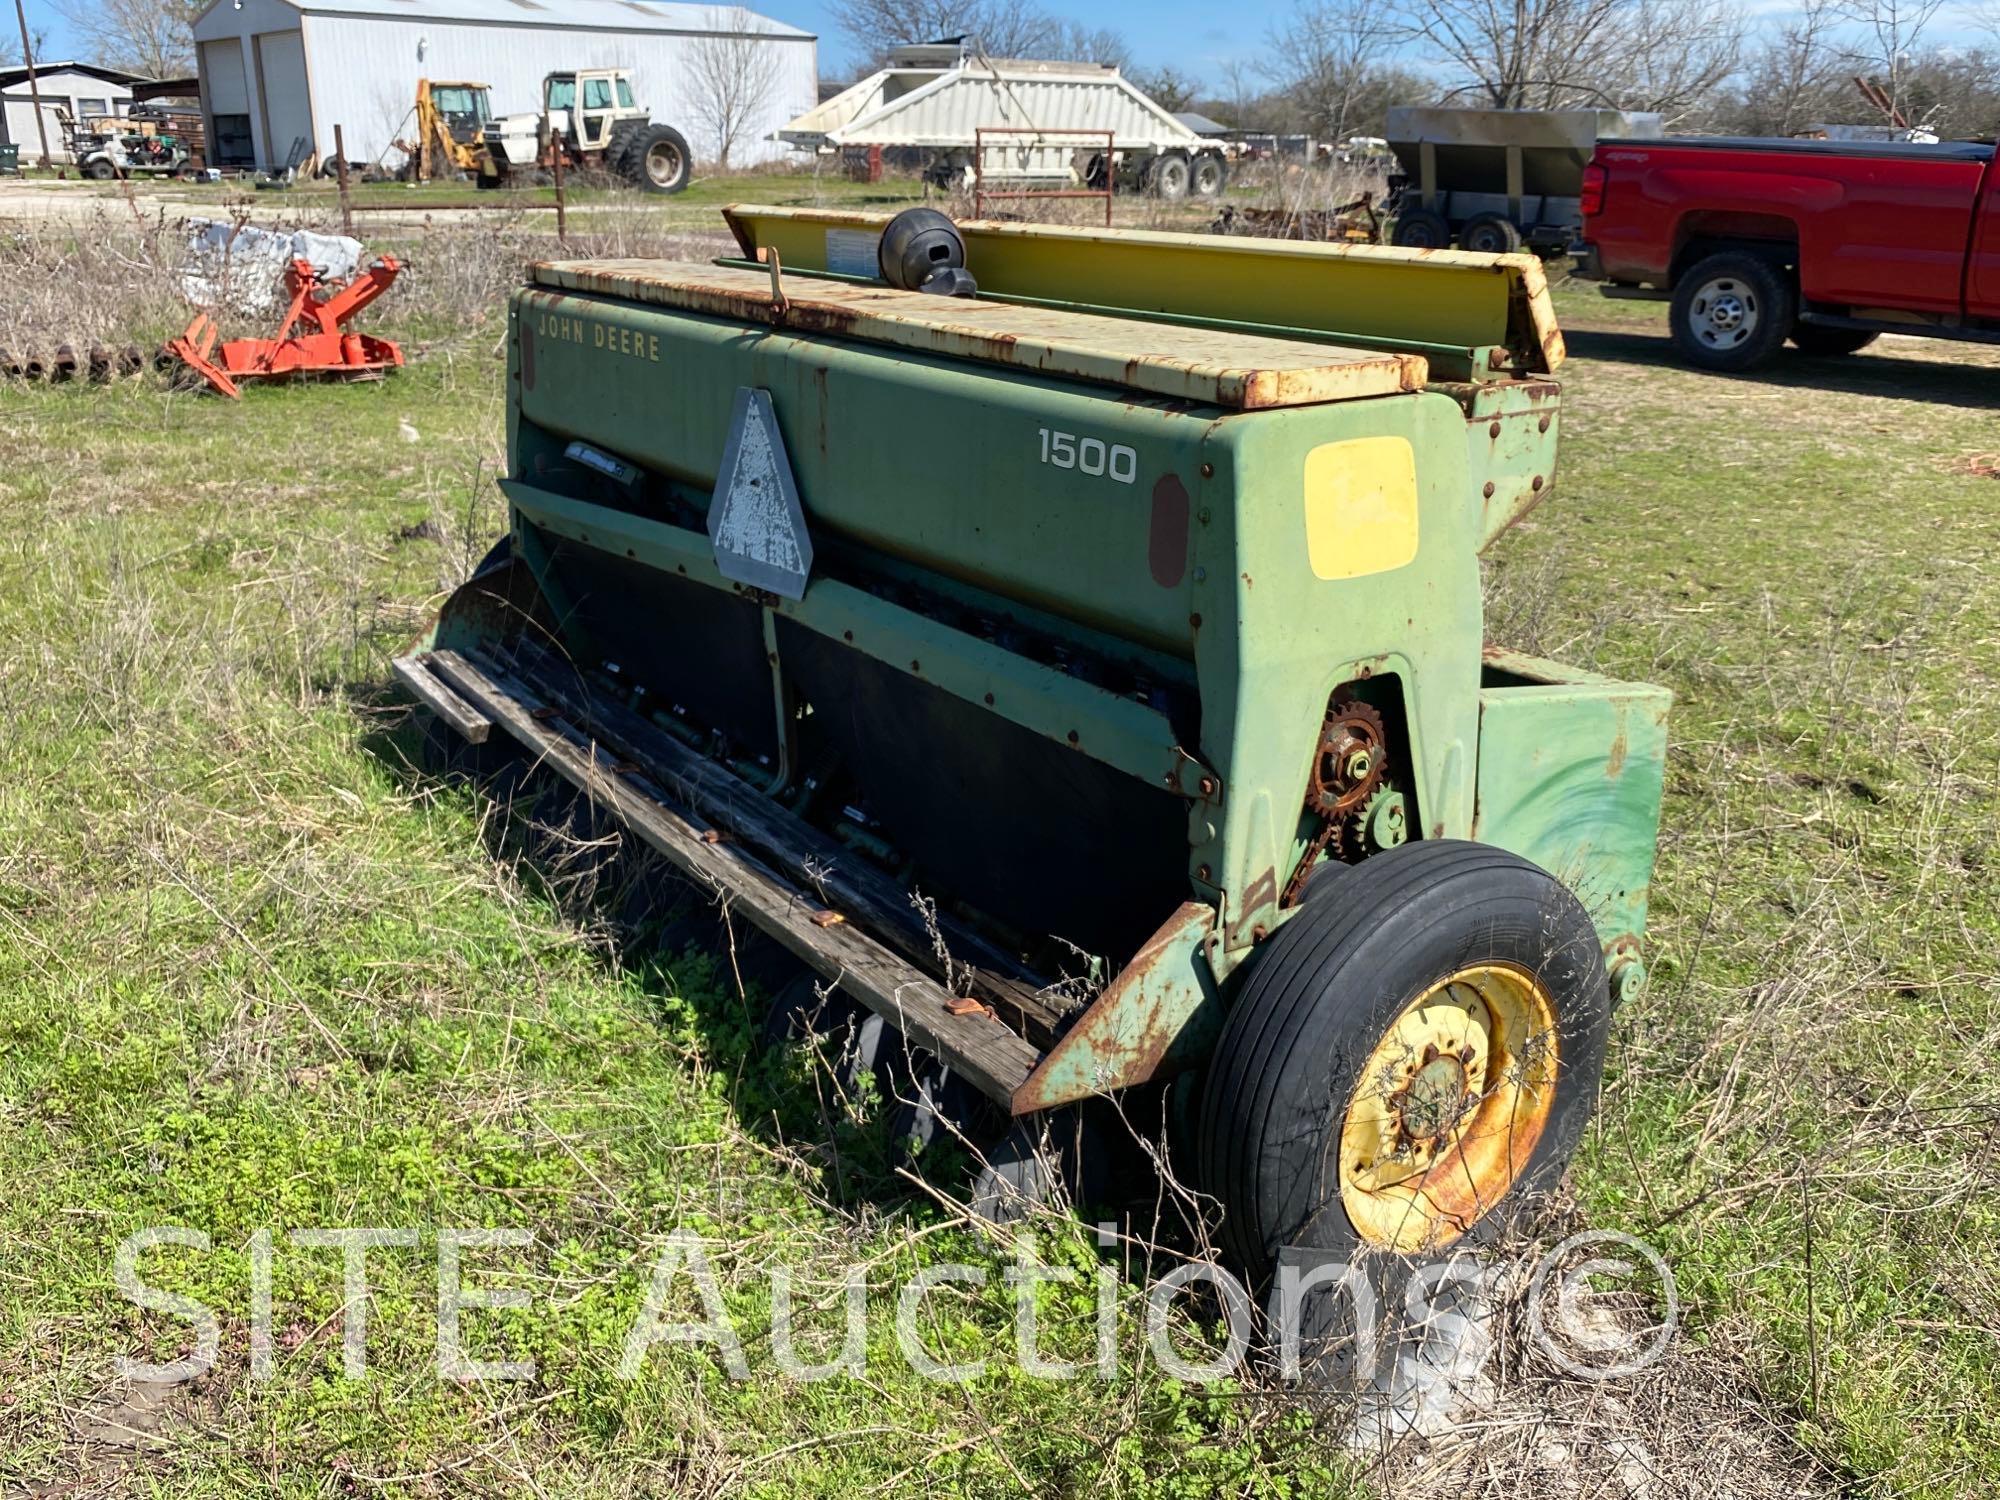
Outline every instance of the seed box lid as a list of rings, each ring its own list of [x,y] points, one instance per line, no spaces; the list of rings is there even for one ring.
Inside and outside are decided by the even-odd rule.
[[[1372,350],[987,300],[943,297],[871,285],[796,276],[782,278],[783,304],[775,300],[768,272],[652,259],[539,263],[530,270],[534,285],[610,297],[752,323],[795,334],[824,334],[950,357],[978,360],[1037,374],[1092,382],[1225,408],[1246,410],[1278,408],[1404,393],[1426,386],[1428,363],[1422,355]]]

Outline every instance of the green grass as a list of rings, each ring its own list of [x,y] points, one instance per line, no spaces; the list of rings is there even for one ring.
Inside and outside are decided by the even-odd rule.
[[[1121,1288],[1121,1380],[1045,1384],[999,1368],[964,1389],[917,1380],[887,1343],[891,1282],[922,1261],[1006,1262],[888,1168],[876,1111],[824,1110],[808,1070],[750,1048],[757,995],[740,995],[713,954],[626,950],[491,848],[475,801],[411,774],[412,727],[387,690],[387,662],[496,528],[501,406],[491,333],[441,329],[418,363],[385,386],[260,389],[240,406],[143,387],[0,390],[0,1489],[78,1482],[130,1493],[553,1493],[1334,1495],[1350,1484],[1302,1413],[1181,1387],[1138,1365],[1133,1286]],[[1575,1177],[1591,1219],[1654,1239],[1678,1269],[1694,1340],[1752,1378],[1763,1415],[1875,1495],[1975,1496],[2000,1488],[1995,1170],[2000,732],[2000,484],[1961,461],[1990,446],[2000,367],[1990,354],[1917,343],[1737,381],[1698,376],[1665,358],[1658,309],[1561,294],[1572,337],[1560,492],[1492,554],[1494,638],[1673,687],[1678,696],[1652,936],[1655,984],[1619,1016],[1604,1107]],[[466,1314],[479,1356],[537,1360],[534,1383],[463,1387],[436,1380],[433,1246],[373,1252],[369,1381],[341,1380],[338,1255],[284,1245],[286,1231],[310,1226],[532,1226],[533,1250],[468,1252],[469,1279],[530,1291],[531,1311]],[[146,1274],[219,1310],[224,1359],[135,1452],[80,1442],[118,1353],[173,1357],[189,1325],[132,1307],[112,1287],[112,1250],[127,1232],[165,1222],[206,1230],[211,1252],[153,1251]],[[701,1351],[658,1347],[639,1381],[613,1373],[663,1235],[680,1225],[704,1234],[756,1378],[727,1383]],[[781,1382],[760,1344],[772,1261],[815,1283],[815,1329],[836,1324],[834,1266],[873,1262],[869,1382]],[[277,1378],[246,1378],[250,1235],[276,1230]],[[941,1344],[1005,1357],[1009,1310],[997,1291],[938,1297]],[[1052,1342],[1072,1356],[1090,1347],[1090,1307],[1050,1293]],[[1045,1230],[1043,1255],[1091,1266],[1087,1236]]]
[[[1654,1237],[1675,1263],[1701,1335],[1747,1366],[1805,1443],[1889,1493],[1972,1495],[2000,1488],[1995,1292],[2000,1290],[2000,1198],[1992,1149],[2000,1023],[1991,956],[2000,930],[2000,638],[2000,483],[1966,463],[1991,444],[2000,368],[1992,351],[1900,340],[1846,360],[1789,359],[1761,380],[1707,379],[1665,360],[1661,309],[1563,294],[1573,351],[1560,496],[1494,556],[1495,635],[1516,624],[1541,649],[1667,683],[1676,691],[1668,797],[1652,918],[1655,985],[1621,1015],[1605,1107],[1578,1178],[1594,1218]]]
[[[758,997],[740,995],[711,954],[614,954],[604,931],[564,919],[539,886],[490,854],[472,800],[411,775],[408,712],[385,701],[386,663],[501,518],[471,477],[497,460],[499,381],[457,382],[440,356],[379,387],[260,389],[241,405],[144,389],[0,389],[0,1294],[0,1488],[81,1481],[180,1495],[372,1489],[563,1493],[1013,1493],[1154,1495],[1340,1493],[1344,1484],[1299,1416],[1242,1410],[1229,1392],[1182,1389],[1141,1368],[1134,1286],[1123,1287],[1123,1377],[1055,1386],[1004,1368],[965,1388],[922,1381],[895,1355],[894,1288],[920,1263],[957,1258],[992,1268],[992,1289],[935,1296],[940,1348],[1000,1360],[1013,1346],[1005,1247],[982,1241],[889,1171],[877,1111],[825,1113],[807,1068],[751,1050]],[[132,1454],[79,1442],[109,1390],[115,1353],[170,1359],[188,1344],[188,1324],[134,1308],[113,1289],[113,1249],[128,1232],[160,1223],[200,1227],[212,1251],[152,1251],[144,1273],[217,1309],[225,1341],[216,1373],[169,1403],[158,1444]],[[752,1356],[753,1381],[728,1383],[701,1350],[661,1346],[635,1382],[614,1374],[663,1237],[678,1226],[701,1232]],[[434,1226],[529,1226],[532,1250],[470,1252],[478,1279],[531,1292],[532,1310],[466,1316],[478,1357],[537,1360],[532,1384],[461,1387],[435,1378]],[[780,1378],[756,1332],[768,1326],[768,1264],[792,1266],[810,1299],[809,1354],[838,1328],[837,1267],[871,1262],[869,1380],[798,1387]],[[423,1245],[372,1254],[368,1381],[342,1381],[338,1255],[286,1246],[292,1228],[421,1225]],[[275,1231],[276,1379],[248,1380],[249,1246],[258,1229]],[[1092,1303],[1048,1293],[1048,1348],[1073,1356],[1093,1346]],[[1042,1236],[1052,1261],[1096,1265],[1081,1226]]]

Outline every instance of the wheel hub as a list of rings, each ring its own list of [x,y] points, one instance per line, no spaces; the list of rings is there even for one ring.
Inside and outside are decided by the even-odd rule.
[[[1503,1199],[1521,1175],[1554,1109],[1558,1062],[1553,1001],[1539,980],[1512,965],[1489,964],[1461,968],[1410,1003],[1388,1026],[1363,1067],[1332,1150],[1337,1150],[1341,1204],[1364,1241],[1405,1253],[1434,1248],[1452,1241]]]
[[[1464,1112],[1468,1099],[1469,1064],[1476,1058],[1469,1045],[1463,1055],[1439,1053],[1433,1045],[1427,1047],[1422,1061],[1410,1066],[1410,1082],[1392,1101],[1401,1142],[1413,1146],[1424,1141],[1434,1143],[1448,1134]]]
[[[1759,312],[1755,296],[1734,280],[1726,279],[1709,283],[1698,292],[1693,303],[1693,322],[1697,335],[1711,347],[1728,348],[1741,343],[1753,333],[1759,323]]]

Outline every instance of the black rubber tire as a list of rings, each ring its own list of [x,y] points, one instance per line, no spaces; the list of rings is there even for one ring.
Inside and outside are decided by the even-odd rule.
[[[117,168],[110,160],[99,158],[87,162],[84,169],[85,175],[93,180],[102,181],[114,180],[118,175]]]
[[[1287,1245],[1358,1261],[1368,1247],[1341,1204],[1336,1166],[1324,1148],[1330,1132],[1336,1140],[1361,1072],[1382,1034],[1410,1002],[1457,968],[1485,961],[1511,961],[1539,978],[1557,1015],[1558,1090],[1543,1134],[1511,1188],[1458,1242],[1487,1240],[1513,1217],[1510,1209],[1553,1187],[1588,1122],[1598,1091],[1609,1021],[1608,985],[1598,936],[1577,898],[1546,872],[1508,851],[1472,842],[1427,840],[1394,849],[1331,875],[1317,872],[1307,901],[1255,956],[1210,1062],[1196,1134],[1198,1182],[1222,1204],[1221,1249],[1253,1285],[1264,1285]],[[1376,1252],[1371,1260],[1407,1264],[1405,1258]]]
[[[1754,254],[1724,251],[1701,260],[1679,274],[1670,304],[1670,327],[1673,344],[1682,357],[1699,368],[1726,373],[1746,372],[1770,360],[1781,348],[1794,327],[1797,297],[1794,281],[1786,269]],[[1706,320],[1701,312],[1718,284],[1726,286],[1754,316],[1754,326],[1738,341],[1723,348],[1704,340],[1699,328]]]
[[[632,132],[615,161],[620,176],[644,192],[663,195],[678,194],[690,184],[692,158],[687,143],[678,131],[666,125],[650,124]],[[671,170],[655,173],[653,159],[657,153],[663,163],[671,163]]]
[[[1855,353],[1875,342],[1881,335],[1876,331],[1833,327],[1804,323],[1794,326],[1789,336],[1791,342],[1802,354],[1819,357],[1834,357]]]
[[[1471,252],[1493,254],[1515,254],[1523,250],[1523,238],[1519,227],[1503,213],[1482,213],[1469,218],[1459,231],[1458,240],[1460,248]]]
[[[1432,249],[1449,248],[1453,242],[1449,222],[1440,214],[1427,208],[1415,207],[1403,211],[1397,216],[1390,240],[1391,245],[1409,248]]]
[[[1188,195],[1192,175],[1189,160],[1185,153],[1171,150],[1155,160],[1148,173],[1148,191],[1162,201],[1177,201]]]
[[[1205,152],[1196,156],[1191,163],[1189,193],[1196,198],[1218,198],[1226,187],[1228,175],[1227,162],[1221,155],[1213,152]]]

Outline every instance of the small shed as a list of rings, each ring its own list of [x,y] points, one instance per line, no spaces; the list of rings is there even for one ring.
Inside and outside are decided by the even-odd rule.
[[[193,23],[211,165],[268,169],[285,161],[297,141],[326,159],[334,153],[334,127],[340,125],[348,159],[372,162],[414,132],[408,120],[420,77],[487,83],[496,115],[537,110],[544,74],[576,68],[631,69],[636,95],[655,120],[681,130],[699,158],[714,153],[714,112],[700,79],[727,72],[740,119],[731,160],[748,163],[783,151],[764,137],[818,101],[815,35],[735,5],[708,6],[651,0],[216,0]]]
[[[69,160],[58,112],[66,112],[78,122],[99,117],[121,117],[129,113],[134,85],[145,82],[141,75],[73,61],[36,63],[34,91],[30,88],[28,68],[17,65],[0,69],[0,143],[17,145],[23,166],[37,161],[41,152],[41,137],[35,120],[34,93],[39,91],[50,157],[60,164]]]

